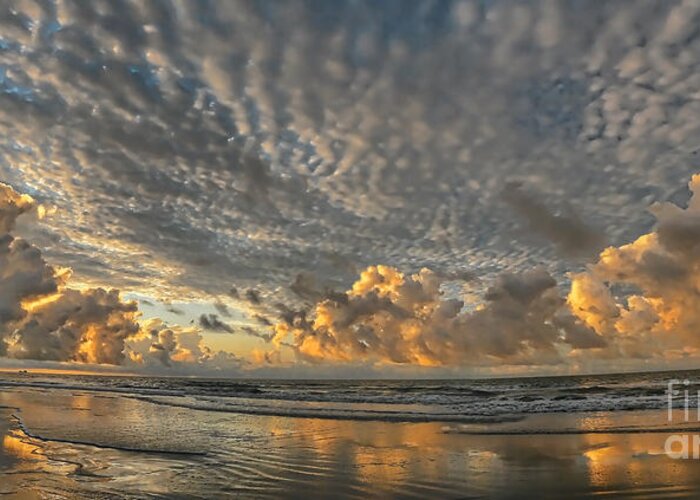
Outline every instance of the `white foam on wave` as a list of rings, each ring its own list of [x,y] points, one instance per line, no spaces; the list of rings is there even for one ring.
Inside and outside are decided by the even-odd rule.
[[[550,378],[477,381],[324,381],[235,380],[64,376],[19,376],[5,375],[0,378],[0,387],[19,389],[85,391],[131,397],[154,403],[205,411],[321,418],[415,422],[435,421],[468,423],[513,421],[530,414],[644,410],[665,408],[667,401],[665,393],[666,375],[640,375],[636,377],[627,375],[589,377],[584,380],[575,378]],[[675,403],[678,407],[683,400],[677,399]]]

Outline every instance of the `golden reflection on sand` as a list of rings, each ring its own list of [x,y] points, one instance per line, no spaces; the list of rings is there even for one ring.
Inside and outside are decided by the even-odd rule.
[[[270,417],[258,419],[260,423],[267,423],[269,433],[273,438],[272,446],[286,449],[286,462],[300,460],[302,448],[306,460],[340,465],[350,471],[353,480],[374,492],[398,491],[407,486],[445,485],[446,479],[468,486],[470,492],[478,494],[517,488],[548,488],[548,492],[560,490],[577,492],[636,491],[646,488],[657,488],[665,492],[688,490],[696,491],[700,482],[700,461],[675,461],[664,454],[665,433],[579,433],[544,435],[480,435],[444,433],[444,423],[405,424]],[[575,416],[553,415],[542,418],[562,421],[565,428],[587,431],[619,427],[635,427],[646,422],[663,422],[663,414],[625,413],[601,413]],[[503,477],[509,477],[509,484],[503,482]]]
[[[697,485],[700,466],[697,460],[673,460],[664,453],[664,444],[668,435],[663,433],[655,434],[589,435],[583,437],[586,443],[592,446],[599,444],[604,445],[584,452],[586,460],[590,484],[598,489],[607,491],[621,488],[648,485],[672,487],[676,485]]]
[[[5,435],[2,439],[2,447],[3,453],[6,453],[18,459],[29,460],[37,460],[41,458],[41,455],[35,453],[39,447],[29,444],[21,439],[25,436],[20,435],[18,431],[10,431],[10,433]]]
[[[419,491],[426,496],[495,495],[516,491],[531,494],[542,492],[544,496],[563,493],[648,492],[676,493],[686,491],[700,492],[700,460],[673,460],[663,453],[667,433],[578,433],[515,435],[481,435],[445,432],[446,423],[397,423],[260,416],[199,412],[161,406],[131,399],[86,393],[54,392],[49,401],[41,391],[21,392],[6,391],[0,398],[0,402],[17,407],[28,428],[35,430],[50,422],[55,432],[73,432],[81,440],[80,430],[97,425],[110,429],[108,438],[128,431],[138,444],[158,434],[157,444],[183,436],[186,428],[195,435],[202,426],[220,435],[243,436],[217,458],[217,446],[227,446],[226,442],[218,440],[208,448],[208,460],[221,461],[224,467],[248,472],[234,479],[224,475],[233,484],[248,480],[256,487],[277,487],[278,483],[302,492],[313,486],[319,494],[342,490],[355,496],[388,495]],[[114,475],[109,481],[114,488],[137,484],[151,493],[166,494],[182,465],[178,458],[159,457],[33,440],[14,427],[8,409],[0,436],[1,482],[7,470],[21,470],[25,473],[54,472],[62,461],[62,471],[70,474],[76,463],[87,460],[98,474]],[[630,412],[541,416],[516,425],[548,427],[555,420],[562,428],[589,431],[614,427],[634,427],[664,420],[661,414]],[[144,467],[156,473],[151,480],[143,477]],[[165,434],[162,427],[175,426]],[[197,463],[188,462],[187,471]]]

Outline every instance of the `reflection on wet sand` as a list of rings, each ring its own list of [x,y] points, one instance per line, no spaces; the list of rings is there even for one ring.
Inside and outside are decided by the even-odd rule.
[[[46,462],[46,458],[41,453],[38,447],[24,440],[21,432],[13,427],[11,417],[11,410],[3,408],[0,412],[0,432],[1,436],[0,457],[0,495],[4,498],[39,498],[38,492],[32,490],[29,485],[33,476],[43,469]]]
[[[41,455],[35,453],[39,448],[24,441],[22,441],[22,437],[26,437],[21,435],[19,431],[11,431],[11,433],[4,436],[2,440],[2,444],[3,452],[12,456],[13,458],[21,460],[34,460]]]
[[[631,495],[700,493],[700,461],[672,460],[663,453],[666,433],[523,435],[480,435],[449,433],[441,423],[404,424],[240,415],[200,411],[162,406],[126,397],[54,391],[46,398],[46,391],[7,391],[0,396],[1,404],[18,408],[1,413],[0,492],[84,498],[98,494],[115,495],[171,494],[225,497],[335,496],[342,497],[422,497],[507,496],[517,492],[530,495],[627,493]],[[565,425],[583,430],[634,426],[661,416],[640,412],[581,415],[537,416],[531,425],[542,426],[547,419],[566,420]],[[11,414],[16,413],[29,431],[48,440],[29,438],[13,422]],[[131,452],[118,449],[137,444],[142,452]],[[69,440],[100,445],[73,444]],[[194,451],[207,453],[203,456],[188,454]]]

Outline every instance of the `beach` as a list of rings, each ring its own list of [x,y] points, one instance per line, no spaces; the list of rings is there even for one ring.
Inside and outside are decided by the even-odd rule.
[[[2,444],[0,459],[0,492],[13,498],[255,498],[267,497],[404,498],[479,498],[623,496],[696,497],[700,492],[700,460],[673,460],[664,453],[664,443],[671,432],[697,433],[697,422],[669,424],[663,409],[530,414],[523,418],[494,423],[412,422],[251,414],[159,404],[132,393],[77,389],[78,383],[61,378],[57,388],[31,386],[52,381],[48,378],[4,387],[0,396]]]
[[[92,0],[0,0],[0,499],[401,499],[700,498],[700,0],[600,1],[556,0]]]

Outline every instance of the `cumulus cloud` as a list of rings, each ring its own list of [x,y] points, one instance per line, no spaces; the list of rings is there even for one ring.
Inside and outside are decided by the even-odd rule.
[[[244,366],[243,360],[232,354],[220,351],[214,352],[204,344],[201,333],[195,328],[186,328],[168,325],[156,318],[144,322],[138,335],[129,338],[126,344],[125,352],[128,358],[125,365],[147,370],[157,370],[165,366],[175,372],[184,372],[192,373],[222,370],[229,373],[236,372]]]
[[[118,291],[98,289],[80,290],[62,289],[53,296],[48,297],[46,302],[30,303],[24,307],[25,316],[23,320],[11,326],[12,330],[6,337],[7,348],[6,353],[9,357],[61,361],[72,361],[95,364],[123,364],[125,340],[139,332],[139,325],[136,320],[137,306],[135,302],[123,302]]]
[[[290,330],[315,321],[315,306],[301,315],[298,302],[348,304],[405,321],[415,313],[394,308],[380,297],[327,296],[325,286],[344,289],[359,270],[378,261],[410,273],[421,268],[470,271],[469,291],[490,313],[481,314],[481,325],[509,309],[487,291],[492,273],[509,270],[519,277],[542,264],[560,284],[568,271],[584,271],[558,261],[556,252],[591,255],[598,244],[584,213],[555,211],[568,203],[605,221],[605,231],[615,248],[650,230],[652,219],[642,211],[652,200],[683,199],[677,185],[691,173],[700,139],[700,86],[695,63],[700,44],[693,31],[700,12],[694,2],[589,2],[583,7],[540,1],[511,2],[445,1],[422,5],[338,0],[329,11],[313,3],[271,3],[262,9],[255,3],[161,1],[157,8],[134,1],[96,3],[61,0],[54,2],[16,2],[0,7],[3,36],[0,52],[0,179],[59,209],[56,215],[31,238],[19,231],[1,244],[13,270],[0,291],[1,322],[25,320],[24,303],[68,288],[67,274],[44,260],[72,267],[74,290],[113,286],[166,301],[222,297],[268,316],[278,300],[289,304],[280,321]],[[563,347],[599,344],[602,335],[609,346],[585,351],[618,350],[609,333],[617,322],[634,330],[659,323],[651,295],[625,299],[635,284],[617,281],[612,285],[588,271],[570,290],[587,314],[563,305],[544,325],[565,329]],[[663,251],[644,253],[646,273],[688,281],[687,271],[668,255],[689,244],[686,229],[670,222],[656,236]],[[0,224],[6,234],[27,207],[21,195],[3,194]],[[555,244],[539,246],[512,237],[514,206],[534,230]],[[509,206],[502,201],[503,179],[524,179]],[[478,316],[469,303],[457,316]],[[458,284],[440,283],[452,298]],[[322,280],[323,289],[309,281],[311,271]],[[19,235],[43,248],[36,252]],[[545,193],[546,204],[531,193]]]
[[[461,300],[446,297],[442,294],[440,277],[426,268],[413,275],[406,275],[391,267],[379,265],[367,268],[349,291],[326,298],[316,304],[308,321],[305,314],[276,325],[276,335],[272,342],[281,342],[291,334],[294,348],[299,357],[312,362],[329,361],[349,362],[370,361],[431,366],[447,365],[544,364],[561,362],[561,348],[578,349],[601,348],[606,341],[570,314],[553,278],[543,268],[520,274],[503,274],[487,291],[482,304],[472,310],[466,309]]]
[[[11,234],[19,215],[38,208],[33,199],[26,195],[21,195],[5,184],[0,184],[0,355],[17,359],[118,365],[156,362],[169,368],[175,363],[189,363],[195,366],[238,368],[241,360],[225,353],[213,353],[203,344],[201,335],[195,330],[174,330],[158,320],[153,320],[144,326],[140,324],[136,301],[124,301],[116,289],[90,288],[73,289],[69,287],[70,270],[54,267],[45,261],[39,249],[28,242]],[[215,326],[223,325],[214,314],[206,320]]]
[[[295,311],[279,306],[281,321],[277,324],[271,341],[279,346],[291,339],[290,345],[300,359],[309,362],[371,362],[433,366],[480,366],[568,364],[579,368],[601,360],[646,363],[656,360],[683,359],[700,353],[700,176],[695,175],[689,185],[692,196],[686,209],[669,202],[652,204],[650,211],[657,219],[656,229],[628,244],[606,248],[586,271],[572,273],[568,292],[544,269],[538,268],[522,273],[501,273],[476,302],[468,304],[444,293],[443,276],[426,269],[410,276],[388,266],[369,266],[347,292],[330,294],[319,299],[310,310]],[[269,364],[269,351],[257,356]]]
[[[70,271],[54,268],[44,260],[39,249],[24,240],[14,237],[9,233],[14,227],[18,216],[36,207],[34,200],[26,195],[20,195],[7,185],[0,184],[0,225],[3,233],[0,237],[0,327],[2,353],[13,358],[117,364],[122,363],[125,339],[139,331],[136,319],[137,303],[121,301],[118,291],[98,289],[74,290],[65,287]]]
[[[572,274],[569,293],[563,293],[555,278],[541,266],[525,272],[504,272],[491,281],[479,300],[466,303],[447,290],[455,275],[423,269],[414,274],[406,274],[391,266],[368,266],[346,292],[318,291],[312,278],[301,276],[292,283],[298,297],[316,301],[298,309],[282,302],[265,304],[268,311],[251,314],[261,327],[272,329],[268,334],[246,325],[241,331],[273,345],[268,349],[256,349],[252,354],[254,364],[284,367],[282,348],[291,348],[301,363],[360,363],[438,367],[539,366],[589,362],[596,359],[637,360],[680,358],[700,354],[700,290],[700,174],[688,184],[692,195],[686,209],[669,202],[655,204],[649,209],[657,219],[656,229],[628,244],[605,249],[586,271]],[[165,368],[188,372],[244,369],[245,362],[231,353],[214,352],[205,345],[199,328],[172,327],[157,319],[140,322],[136,301],[124,301],[117,290],[69,287],[70,271],[49,265],[34,245],[7,232],[0,236],[0,355],[10,358],[140,367],[147,371]],[[0,184],[0,209],[7,229],[14,228],[18,216],[36,208],[34,200]],[[234,329],[214,314],[201,314],[197,325],[207,330],[233,333]],[[263,304],[254,288],[248,288],[245,298],[258,308]],[[275,323],[269,317],[270,310],[280,319]]]
[[[568,301],[574,314],[602,336],[614,340],[610,347],[609,356],[648,358],[668,356],[682,357],[699,352],[700,348],[700,255],[700,176],[695,175],[689,185],[692,196],[686,209],[667,202],[655,204],[649,209],[658,221],[655,230],[626,245],[608,248],[601,253],[599,259],[584,272],[574,275]]]
[[[25,313],[22,303],[28,300],[45,296],[57,292],[59,286],[63,284],[67,277],[66,273],[47,265],[41,255],[40,251],[24,240],[15,238],[8,234],[0,235],[0,281],[2,285],[0,289],[0,319],[3,323],[20,320],[24,317]]]

